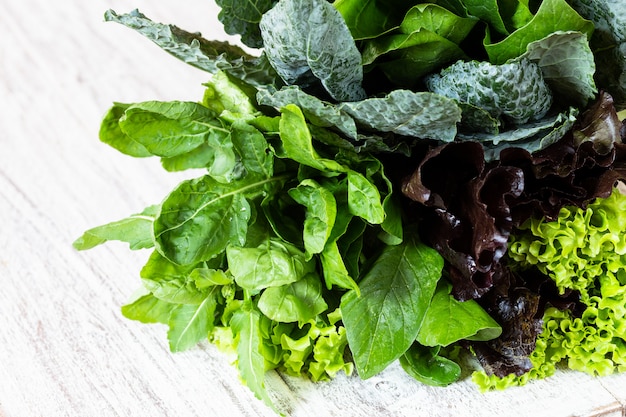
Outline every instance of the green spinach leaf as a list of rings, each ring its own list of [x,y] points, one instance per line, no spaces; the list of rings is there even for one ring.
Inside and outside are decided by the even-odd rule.
[[[415,341],[443,268],[443,260],[437,252],[413,238],[408,238],[400,245],[387,247],[371,266],[359,283],[360,296],[354,291],[349,291],[342,297],[341,306],[342,315],[350,347],[353,354],[357,371],[362,378],[368,378],[383,370],[392,362],[404,354]]]

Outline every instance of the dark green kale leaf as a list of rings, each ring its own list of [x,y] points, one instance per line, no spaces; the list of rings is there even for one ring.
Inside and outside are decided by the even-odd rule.
[[[259,23],[263,14],[274,6],[278,0],[216,0],[216,4],[222,8],[221,12],[218,15],[219,20],[223,23],[226,33],[233,35],[239,34],[243,43],[248,46],[254,48],[261,48],[263,44],[259,27]]]

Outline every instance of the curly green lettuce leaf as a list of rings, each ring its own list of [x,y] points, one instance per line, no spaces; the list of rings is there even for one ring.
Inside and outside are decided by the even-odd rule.
[[[353,101],[363,99],[366,95],[362,87],[363,73],[361,63],[361,55],[342,16],[331,4],[324,0],[283,0],[262,16],[260,24],[266,55],[277,72],[288,85],[294,84],[308,86],[319,81],[332,98],[338,101]]]

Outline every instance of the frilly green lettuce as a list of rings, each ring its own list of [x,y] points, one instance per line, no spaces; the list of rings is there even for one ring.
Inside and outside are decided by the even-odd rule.
[[[536,267],[554,280],[561,293],[570,290],[578,291],[583,308],[581,313],[549,307],[544,314],[543,330],[538,338],[535,350],[530,357],[534,369],[520,377],[512,375],[501,379],[478,371],[472,378],[483,389],[501,389],[514,385],[524,385],[528,380],[551,376],[559,364],[565,362],[568,368],[596,375],[603,376],[626,370],[626,239],[623,232],[626,226],[626,196],[615,189],[607,199],[597,199],[585,209],[570,207],[562,209],[557,219],[550,222],[532,217],[514,233],[508,256],[522,267]]]

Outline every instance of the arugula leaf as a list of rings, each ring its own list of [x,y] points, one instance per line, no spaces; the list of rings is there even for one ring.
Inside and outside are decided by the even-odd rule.
[[[327,0],[283,0],[263,15],[260,25],[266,55],[277,72],[288,85],[296,84],[304,86],[309,86],[318,79],[330,95],[337,101],[355,101],[366,97],[361,84],[363,77],[360,53],[341,14]]]
[[[341,310],[350,348],[352,352],[357,370],[361,378],[368,378],[380,372],[406,352],[415,340],[419,331],[443,268],[443,261],[437,252],[413,238],[409,238],[399,245],[386,247],[359,283],[360,296],[353,290],[349,291],[342,297]]]
[[[384,132],[392,132],[403,135],[432,139],[448,142],[453,141],[456,135],[456,125],[461,119],[461,111],[457,104],[452,100],[443,96],[426,92],[414,92],[407,90],[395,90],[382,98],[369,98],[359,102],[341,104],[341,109],[344,110],[360,123],[371,129]]]
[[[73,242],[74,248],[78,250],[87,250],[111,240],[115,240],[125,242],[129,244],[131,250],[150,248],[154,246],[152,230],[152,225],[159,208],[157,205],[147,207],[142,213],[132,215],[127,218],[89,229],[80,237]]]
[[[237,366],[244,383],[249,387],[256,397],[262,400],[268,405],[273,407],[273,404],[265,388],[265,360],[260,351],[262,340],[260,333],[260,326],[261,314],[250,301],[246,301],[233,314],[229,324],[235,337],[237,353]]]
[[[207,175],[199,178],[184,181],[168,195],[162,204],[160,212],[154,223],[154,234],[157,248],[163,256],[175,263],[183,265],[195,264],[201,261],[210,259],[223,251],[230,242],[241,246],[245,243],[248,220],[250,219],[250,206],[245,196],[262,192],[263,188],[270,180],[253,182],[237,181],[223,185]],[[271,181],[278,181],[281,177],[274,177]]]
[[[119,103],[114,103],[112,107],[108,110],[102,121],[99,132],[99,137],[102,142],[105,143],[124,154],[138,158],[152,156],[152,153],[147,150],[144,146],[129,137],[120,129],[119,121],[131,104]]]
[[[263,14],[274,6],[277,0],[216,0],[216,4],[222,8],[218,16],[219,20],[223,23],[225,32],[231,35],[241,34],[241,41],[246,45],[253,48],[258,48],[263,46],[262,40],[259,27],[259,23]]]
[[[145,147],[151,154],[164,157],[172,157],[191,151],[206,142],[210,134],[215,130],[223,128],[209,109],[197,103],[176,101],[170,102],[149,101],[128,106],[123,116],[118,120],[121,131],[134,141]]]
[[[209,333],[213,328],[214,314],[217,304],[216,297],[220,290],[218,287],[213,287],[208,293],[205,299],[199,304],[181,304],[172,310],[168,322],[169,327],[168,336],[169,344],[171,352],[176,352],[186,350],[192,347],[202,340],[206,339]]]

